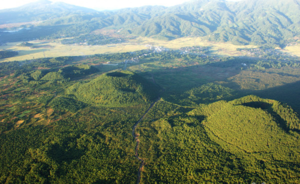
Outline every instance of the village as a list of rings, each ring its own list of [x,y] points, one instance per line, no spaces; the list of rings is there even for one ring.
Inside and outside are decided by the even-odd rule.
[[[105,62],[107,63],[103,63],[103,65],[107,65],[116,66],[120,64],[125,64],[125,68],[128,63],[138,63],[142,57],[143,58],[144,58],[148,56],[152,53],[158,53],[163,52],[171,50],[163,47],[148,45],[146,45],[147,49],[147,53],[137,56],[133,57],[130,59],[125,59],[123,62],[119,63],[111,63],[111,61]],[[136,55],[136,52],[132,52],[129,54]]]
[[[140,59],[144,59],[144,58],[156,53],[170,52],[182,55],[196,55],[201,57],[202,58],[206,58],[210,57],[211,60],[218,61],[220,60],[220,56],[216,55],[213,55],[210,49],[210,47],[204,47],[198,46],[188,47],[184,47],[177,50],[172,50],[161,46],[157,46],[149,45],[149,44],[144,46],[147,48],[146,53],[144,53],[140,55],[136,55],[136,52],[129,53],[135,56],[130,59],[125,59],[125,60],[121,62],[115,63],[111,61],[108,61],[102,64],[105,65],[116,66],[125,64],[124,69],[126,69],[127,65],[127,64],[138,63],[139,63]]]

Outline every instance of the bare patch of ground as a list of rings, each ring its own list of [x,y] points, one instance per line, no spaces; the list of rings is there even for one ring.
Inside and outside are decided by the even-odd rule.
[[[50,109],[47,110],[47,115],[50,116],[53,114],[54,110],[50,108]]]
[[[6,76],[2,77],[0,77],[0,81],[8,77]]]
[[[51,68],[43,67],[39,67],[36,69],[41,70],[45,69],[49,69]]]
[[[40,118],[44,116],[40,113],[38,114],[37,114],[33,117],[36,118]]]
[[[24,120],[19,120],[16,124],[17,129],[23,122],[24,124]]]
[[[49,125],[51,122],[50,118],[49,120],[48,118],[46,125]]]

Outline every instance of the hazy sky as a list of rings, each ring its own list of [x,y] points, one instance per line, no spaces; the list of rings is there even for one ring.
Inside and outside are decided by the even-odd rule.
[[[191,0],[139,0],[50,0],[53,2],[58,2],[58,1],[85,7],[101,10],[109,9],[109,10],[113,9],[117,9],[131,7],[137,7],[147,5],[156,5],[171,6],[185,2],[189,1]],[[0,9],[4,9],[17,7],[28,3],[38,1],[36,0],[0,0],[2,1],[0,4]]]

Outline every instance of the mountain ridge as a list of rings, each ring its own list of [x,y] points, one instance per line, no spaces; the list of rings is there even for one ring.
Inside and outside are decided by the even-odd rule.
[[[40,1],[30,3],[19,7],[15,8],[0,10],[0,24],[13,23],[25,22],[36,21],[46,20],[55,18],[63,16],[67,16],[74,13],[79,14],[84,14],[97,13],[98,11],[96,10],[69,4],[61,2],[52,2],[48,0],[38,0]]]
[[[284,47],[288,42],[293,42],[293,38],[300,35],[300,0],[269,0],[265,1],[251,0],[234,1],[216,0],[201,0],[193,1],[170,7],[158,6],[145,6],[137,8],[127,8],[118,10],[101,12],[94,10],[75,6],[64,3],[50,3],[46,0],[36,2],[34,7],[38,7],[42,6],[41,10],[33,13],[28,7],[26,16],[22,16],[23,14],[17,13],[13,16],[10,10],[5,13],[12,16],[7,20],[19,22],[27,17],[31,20],[49,20],[46,24],[51,26],[51,20],[57,19],[61,20],[54,25],[65,23],[64,19],[70,19],[70,17],[77,17],[69,23],[74,26],[92,27],[86,30],[85,34],[89,34],[95,30],[104,28],[111,29],[123,29],[120,33],[126,36],[130,35],[151,37],[159,39],[165,39],[170,40],[182,37],[203,37],[211,41],[224,42],[230,42],[245,45],[251,44],[256,45],[270,45]],[[3,9],[0,13],[0,23],[7,22],[4,17],[5,12]],[[50,7],[48,12],[42,9],[47,9],[48,4]],[[14,9],[20,11],[23,7]],[[35,18],[30,19],[35,14]]]

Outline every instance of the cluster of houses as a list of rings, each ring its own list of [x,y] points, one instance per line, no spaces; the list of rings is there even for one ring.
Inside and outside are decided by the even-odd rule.
[[[157,53],[165,51],[167,51],[171,50],[163,47],[150,45],[148,44],[146,45],[145,45],[148,49],[149,50],[154,52],[152,53]]]
[[[209,49],[208,47],[194,46],[192,47],[185,47],[178,49],[183,53],[199,53],[201,54],[206,53],[210,50]]]
[[[105,63],[103,63],[103,65],[116,66],[118,66],[120,64],[135,63],[138,63],[139,61],[139,57],[134,57],[128,60],[124,60],[124,62],[118,63],[111,63],[111,61],[109,61]]]
[[[133,57],[131,59],[127,59],[120,63],[112,63],[109,61],[105,63],[103,63],[103,65],[107,65],[116,66],[119,64],[123,64],[127,65],[129,63],[138,63],[140,59],[141,58],[146,57],[150,54],[153,53],[157,53],[171,50],[163,47],[148,45],[145,46],[148,48],[148,53]],[[135,52],[131,52],[132,56],[133,55],[137,54]]]
[[[128,60],[124,60],[123,64],[124,63],[138,63],[139,61],[139,57],[141,56],[137,57],[134,57]]]
[[[105,65],[114,66],[118,66],[118,63],[112,63],[109,61],[105,63],[102,64]]]
[[[185,47],[181,48],[178,50],[176,51],[178,51],[182,54],[192,54],[190,53],[197,54],[207,54],[209,52],[209,48],[207,47],[193,46],[195,47]],[[158,46],[148,45],[145,46],[150,50],[154,52],[153,53],[165,52],[170,51],[170,49]]]
[[[120,64],[125,64],[124,68],[126,68],[127,64],[132,63],[137,63],[141,60],[140,59],[144,58],[148,56],[152,53],[169,52],[170,50],[170,49],[158,46],[148,45],[144,45],[148,48],[148,52],[138,56],[136,56],[136,52],[131,52],[130,54],[134,55],[133,56],[131,59],[127,59],[120,63],[112,63],[109,61],[105,63],[103,63],[103,65],[107,65],[116,66]],[[209,55],[209,48],[207,47],[200,47],[196,46],[194,47],[187,47],[181,48],[178,50],[173,50],[172,52],[178,52],[183,55],[184,54],[193,54],[201,56],[203,58],[207,58]],[[215,56],[211,56],[210,60],[211,59],[213,59],[216,61],[220,60],[219,59],[219,57]]]
[[[140,61],[140,58],[143,58],[149,56],[151,53],[160,53],[160,52],[167,52],[170,51],[170,49],[159,46],[153,46],[153,45],[145,45],[148,48],[148,53],[144,53],[145,54],[139,55],[139,56],[132,57],[131,59],[127,59],[120,63],[119,64],[138,63]],[[207,54],[209,52],[209,48],[208,47],[185,47],[178,50],[175,50],[174,52],[180,52],[180,54],[196,54],[196,55],[200,55],[205,58],[205,57],[208,57],[208,54]],[[118,64],[112,64],[110,61],[106,63],[104,63],[104,65],[114,65],[114,66],[117,66]],[[132,55],[134,55],[137,54],[135,52],[131,52]]]
[[[204,58],[209,56],[209,54],[210,51],[208,47],[194,46],[192,47],[184,47],[179,49],[179,51],[181,55],[188,54],[192,54],[202,56],[200,57]]]

